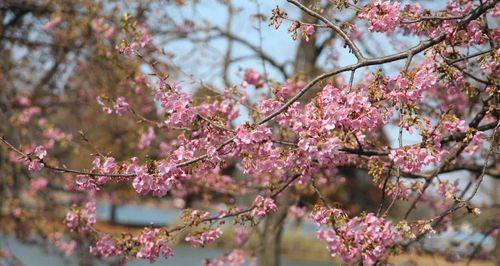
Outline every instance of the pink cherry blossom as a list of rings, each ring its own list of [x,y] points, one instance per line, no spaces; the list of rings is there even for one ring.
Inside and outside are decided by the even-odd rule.
[[[149,127],[147,131],[147,132],[141,134],[138,146],[139,149],[144,149],[150,145],[152,141],[156,136],[153,127]]]
[[[394,163],[395,167],[402,167],[405,172],[417,172],[421,171],[422,167],[438,163],[447,153],[443,151],[433,150],[426,148],[422,148],[415,146],[403,148],[402,149],[392,150],[389,156]]]
[[[75,249],[76,249],[77,243],[75,240],[71,240],[68,242],[65,241],[61,239],[60,239],[56,241],[55,244],[60,250],[64,252],[64,255],[68,257],[72,255]]]
[[[264,216],[268,213],[271,212],[275,212],[277,211],[277,207],[273,199],[269,198],[264,198],[263,196],[259,195],[255,198],[253,205],[253,208],[251,212],[252,217],[253,216],[260,217]]]
[[[381,2],[381,0],[373,0],[358,16],[362,18],[368,19],[370,23],[369,30],[376,32],[384,32],[391,33],[399,26],[400,20],[400,4],[396,1],[392,2],[388,1]]]
[[[328,224],[329,222],[339,218],[342,213],[343,212],[339,209],[331,209],[321,206],[319,206],[314,209],[310,216],[315,222],[318,226]]]
[[[100,237],[96,244],[90,247],[90,253],[96,256],[100,257],[107,258],[115,256],[118,256],[122,254],[122,250],[120,250],[119,246],[118,248],[110,235],[106,234],[106,235]]]
[[[241,245],[246,241],[249,236],[249,232],[248,231],[245,227],[241,226],[237,226],[234,230],[234,240],[237,245]]]
[[[164,90],[157,90],[155,94],[155,98],[159,101],[164,110],[167,117],[165,123],[169,126],[181,127],[188,126],[193,122],[196,116],[196,111],[191,104],[191,100],[187,94],[181,91],[177,85],[171,85],[172,90],[162,91]]]
[[[152,40],[151,36],[148,34],[143,34],[140,38],[140,44],[142,48],[146,47]]]
[[[88,176],[82,175],[78,175],[75,180],[76,188],[79,190],[91,192],[96,192],[100,190],[100,189],[95,179],[92,178]]]
[[[114,111],[115,109],[116,114],[121,115],[127,111],[129,107],[129,104],[126,102],[124,97],[118,97],[114,106]]]
[[[47,152],[43,146],[38,146],[34,149],[33,154],[34,155],[39,159],[43,159],[47,154]]]
[[[38,107],[28,107],[30,108],[26,108],[23,112],[22,111],[19,115],[17,119],[20,122],[18,123],[24,124],[28,123],[33,117],[41,112],[41,109]]]
[[[306,210],[305,208],[294,205],[289,208],[290,215],[291,214],[293,217],[300,218],[306,215]]]
[[[39,178],[32,179],[30,183],[31,190],[34,192],[38,192],[42,190],[47,187],[48,183],[48,181],[47,179],[42,177],[37,177]]]
[[[140,236],[135,239],[140,245],[140,249],[135,255],[136,258],[143,259],[148,259],[151,263],[155,262],[157,258],[161,255],[166,259],[170,258],[174,255],[172,250],[166,243],[164,239],[158,238],[159,233],[159,229],[145,229]]]
[[[116,168],[116,166],[115,159],[112,157],[106,157],[105,161],[104,162],[101,167],[101,171],[104,173],[109,174],[114,172]]]
[[[263,77],[257,72],[251,69],[246,69],[244,73],[244,79],[243,77],[244,82],[244,86],[249,85],[253,85],[257,88],[259,88],[263,87],[265,82],[264,81]]]
[[[374,265],[382,259],[386,254],[387,248],[392,246],[399,236],[395,229],[392,227],[391,223],[383,218],[376,217],[372,212],[363,217],[356,217],[349,220],[346,224],[335,229],[319,229],[317,236],[320,240],[324,241],[328,249],[332,256],[339,256],[346,263],[353,263],[357,261],[362,261],[364,265]]]
[[[263,125],[258,126],[254,129],[250,128],[245,125],[242,126],[238,127],[236,131],[236,136],[235,143],[240,146],[245,147],[247,147],[249,143],[250,144],[255,143],[260,143],[270,139],[271,133],[270,129]]]
[[[75,231],[83,233],[88,232],[92,229],[96,222],[95,210],[96,210],[95,202],[87,202],[83,208],[79,208],[73,207],[73,209],[67,212],[64,222],[69,229]]]
[[[59,16],[55,16],[57,17],[54,17],[45,24],[44,24],[42,28],[45,30],[50,30],[56,27],[62,22],[62,18]]]
[[[456,196],[459,191],[458,187],[459,183],[458,180],[455,180],[451,185],[450,182],[448,180],[444,180],[440,182],[438,186],[437,193],[444,198],[448,200],[452,200]]]
[[[216,240],[222,235],[222,232],[220,228],[216,228],[216,229],[206,231],[198,235],[194,235],[186,237],[185,240],[189,243],[194,246],[203,246]]]
[[[206,211],[190,209],[185,209],[182,213],[180,218],[184,223],[189,224],[197,225],[198,224],[204,219],[208,218],[210,215],[210,213]]]
[[[212,259],[204,263],[203,266],[237,266],[244,265],[246,259],[245,259],[247,255],[246,252],[240,249],[234,249],[229,253],[215,259]]]
[[[133,187],[137,192],[138,194],[143,195],[143,196],[147,194],[152,190],[153,184],[153,176],[145,172],[145,171],[144,167],[136,167],[135,172],[136,176],[133,181]]]
[[[305,33],[309,36],[313,35],[315,32],[315,27],[312,25],[307,25],[305,28]]]
[[[1,208],[9,222],[8,233],[19,237],[35,231],[37,239],[46,240],[63,255],[71,256],[81,242],[97,257],[122,263],[132,259],[155,261],[173,256],[171,245],[180,237],[193,246],[202,247],[221,239],[224,230],[232,230],[233,248],[217,258],[204,260],[205,265],[249,265],[260,252],[245,252],[253,228],[266,233],[278,205],[295,226],[311,221],[318,226],[317,236],[331,255],[346,264],[380,265],[390,263],[388,256],[407,246],[419,253],[426,235],[454,223],[456,213],[478,215],[481,211],[470,204],[463,180],[453,175],[495,174],[497,79],[500,73],[499,54],[500,31],[495,22],[500,10],[495,1],[447,1],[442,5],[421,5],[416,1],[375,0],[365,1],[327,1],[279,3],[272,11],[268,29],[260,14],[249,13],[244,4],[231,7],[227,1],[219,1],[237,20],[258,19],[258,31],[239,32],[232,24],[220,29],[210,16],[183,17],[180,13],[168,18],[168,23],[157,23],[156,5],[147,1],[139,6],[107,5],[97,1],[79,5],[75,14],[57,1],[48,1],[51,9],[11,25],[6,33],[6,53],[14,53],[0,74],[2,131],[1,150],[6,152],[6,186],[1,187],[7,198]],[[152,224],[141,231],[108,234],[96,223],[96,202],[127,205],[131,200],[147,204],[159,204],[179,210],[179,224]],[[268,31],[278,29],[283,22],[296,43],[270,42]],[[46,222],[58,218],[60,208],[69,206],[61,226],[47,226]],[[469,187],[476,191],[491,183],[486,177],[473,179]],[[168,1],[167,6],[179,11],[194,5],[188,1]],[[67,132],[78,132],[81,121],[83,146]],[[403,208],[400,216],[395,216],[394,208]],[[31,24],[46,31],[35,32]],[[314,20],[300,18],[302,12]],[[282,230],[285,222],[272,230]]]
[[[28,162],[28,171],[33,173],[40,172],[44,165],[44,164],[36,160],[35,160]]]

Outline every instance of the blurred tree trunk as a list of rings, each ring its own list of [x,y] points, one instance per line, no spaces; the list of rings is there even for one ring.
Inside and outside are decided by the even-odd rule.
[[[497,233],[496,238],[495,254],[496,264],[498,266],[500,266],[500,234],[498,234]]]
[[[116,218],[117,210],[117,205],[116,203],[112,203],[111,205],[110,212],[110,224],[116,224],[117,222],[117,216]]]
[[[261,231],[259,236],[260,240],[260,247],[258,257],[258,265],[265,266],[275,266],[280,265],[281,257],[281,243],[284,224],[287,215],[288,209],[292,202],[292,190],[286,190],[282,195],[281,199],[278,203],[279,209],[276,213],[268,215],[265,219],[263,230]]]
[[[320,74],[322,70],[316,66],[317,60],[321,52],[321,50],[317,48],[316,43],[316,35],[311,35],[309,41],[307,41],[301,37],[300,42],[297,47],[295,59],[294,64],[294,73],[304,75],[306,81],[311,79]],[[304,13],[301,18],[301,22],[312,23],[316,24],[318,21],[314,18]],[[302,101],[306,102],[312,98],[318,90],[314,88],[307,93],[302,97]],[[314,1],[306,1],[302,2],[306,5]]]
[[[493,203],[494,206],[499,206],[500,202],[499,192],[498,188],[500,187],[500,180],[498,179],[494,179],[492,180],[493,184],[492,189],[491,196]],[[496,266],[500,266],[500,234],[496,234],[495,239],[495,251],[494,255],[496,260]]]
[[[277,202],[279,208],[278,212],[269,214],[265,219],[263,228],[259,235],[260,241],[260,249],[258,253],[258,265],[263,266],[276,266],[280,265],[281,245],[284,224],[287,214],[289,206],[293,203],[293,194],[289,187],[289,189],[282,193],[279,202]],[[316,39],[312,35],[310,39],[307,43],[304,39],[300,39],[300,43],[297,47],[294,63],[294,73],[304,74],[306,81],[317,75],[321,71],[316,66],[317,59],[320,53],[316,46]],[[301,18],[301,22],[316,23],[316,19],[312,18],[304,13]],[[313,91],[304,95],[304,101],[309,100],[314,95],[314,91]],[[313,1],[305,1],[306,4]]]

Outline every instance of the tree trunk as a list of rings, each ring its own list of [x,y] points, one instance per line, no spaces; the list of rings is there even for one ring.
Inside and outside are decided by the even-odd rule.
[[[111,204],[110,213],[110,224],[116,224],[117,222],[117,216],[116,218],[117,210],[117,204],[113,203]]]
[[[268,215],[265,220],[263,228],[259,235],[260,241],[260,248],[258,254],[258,265],[263,266],[276,266],[280,265],[281,244],[284,222],[287,215],[288,207],[292,202],[292,194],[291,190],[286,190],[282,195],[281,199],[278,203],[279,209],[276,213]]]
[[[279,208],[278,212],[268,215],[265,220],[263,228],[259,236],[260,244],[260,249],[258,253],[258,266],[280,266],[281,244],[284,222],[289,207],[293,202],[293,195],[288,188],[281,197],[280,202],[277,203]],[[296,55],[294,63],[294,73],[302,73],[306,78],[308,80],[318,74],[320,70],[316,67],[316,63],[319,53],[316,48],[315,37],[311,36],[310,40],[307,42],[303,39],[301,39],[296,51]],[[316,23],[316,19],[312,18],[304,13],[300,21],[311,23]],[[315,92],[306,94],[303,98],[306,102]]]
[[[283,227],[279,225],[275,226],[273,223],[273,217],[268,217],[265,222],[264,229],[260,237],[260,246],[261,248],[259,256],[259,265],[267,266],[271,266],[280,265],[280,250],[282,231]]]
[[[306,81],[310,80],[316,76],[319,75],[322,70],[316,66],[317,60],[321,52],[317,47],[315,35],[311,35],[309,41],[307,41],[301,37],[300,42],[297,48],[294,63],[294,73],[304,75]],[[318,89],[313,88],[308,92],[302,96],[302,102],[307,102],[317,93]],[[317,24],[317,19],[310,16],[304,13],[301,18],[301,22]],[[304,4],[308,4],[313,1],[304,1]]]
[[[500,180],[496,179],[492,180],[493,183],[491,197],[494,204],[498,206],[499,203],[500,205],[500,199],[498,191],[498,189],[496,188],[500,187]],[[500,266],[500,234],[496,234],[495,239],[495,250],[494,254],[496,261],[496,265],[499,266]]]

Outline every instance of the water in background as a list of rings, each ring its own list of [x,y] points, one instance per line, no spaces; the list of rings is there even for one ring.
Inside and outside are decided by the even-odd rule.
[[[62,257],[50,252],[45,252],[38,246],[21,243],[13,237],[0,235],[0,248],[7,243],[10,250],[25,266],[40,266],[79,265],[79,257],[77,252],[71,257]],[[469,254],[474,247],[479,244],[482,245],[483,249],[489,251],[494,247],[494,239],[490,236],[486,236],[482,234],[470,232],[462,228],[458,231],[448,230],[440,234],[432,236],[425,240],[422,248],[431,251],[438,252],[449,247],[451,243],[461,243],[460,248],[456,248],[456,253]],[[116,208],[116,222],[123,224],[143,225],[146,226],[152,223],[156,225],[168,225],[178,220],[179,210],[169,210],[136,205],[123,205]],[[167,260],[159,259],[156,263],[151,264],[146,260],[135,260],[131,261],[126,265],[137,266],[142,265],[164,265],[168,266],[180,265],[184,266],[199,265],[206,259],[216,258],[224,254],[227,250],[220,249],[200,248],[192,248],[188,246],[177,246],[173,248],[175,256]],[[320,266],[332,265],[334,262],[322,262],[292,259],[282,257],[282,266],[297,266],[301,265]],[[111,208],[109,204],[99,204],[96,211],[97,219],[103,221],[110,221]],[[305,235],[315,234],[317,227],[310,220],[306,220],[300,227],[300,232]],[[110,265],[110,262],[98,261],[96,259],[92,265]],[[285,231],[292,229],[292,224],[288,222],[285,226]],[[88,250],[83,250],[82,253],[88,253]],[[49,248],[53,251],[57,249]]]
[[[79,265],[79,261],[78,250],[72,257],[62,257],[50,252],[46,252],[39,246],[25,244],[10,236],[0,236],[0,243],[4,244],[7,243],[11,253],[21,261],[25,266],[54,266]],[[178,220],[179,214],[179,210],[169,210],[136,205],[125,205],[121,206],[117,206],[115,220],[121,224],[125,224],[142,225],[146,226],[152,223],[156,225],[165,225],[170,224]],[[167,260],[163,259],[159,259],[154,263],[150,263],[146,260],[135,260],[131,261],[126,264],[132,266],[153,265],[177,266],[180,265],[184,266],[199,265],[206,259],[210,259],[219,257],[229,250],[204,248],[192,248],[188,246],[174,246],[173,248],[175,256]],[[294,259],[289,259],[282,257],[282,266],[301,266],[305,265],[316,266],[321,266],[332,265],[332,262],[322,262]],[[98,204],[96,211],[97,219],[101,221],[110,221],[111,206],[108,204]],[[301,226],[302,233],[306,234],[315,232],[315,225],[311,223],[306,223]],[[109,262],[94,260],[92,265],[99,266],[110,265]],[[80,252],[84,252],[88,253],[88,249]],[[53,251],[58,249],[50,248]]]
[[[116,222],[126,225],[138,225],[147,226],[152,223],[158,226],[163,226],[174,223],[175,221],[179,221],[179,210],[165,209],[155,208],[137,205],[127,205],[116,206],[116,212],[115,216]],[[111,208],[110,204],[98,204],[96,210],[97,219],[101,221],[110,221]],[[312,220],[307,219],[301,224],[300,229],[301,233],[305,235],[314,235],[318,229],[316,225]],[[285,231],[293,226],[289,223],[285,225]],[[211,215],[218,215],[214,211]]]
[[[8,237],[2,236],[2,243],[7,243],[12,254],[16,257],[26,266],[64,266],[79,265],[78,260],[78,253],[70,257],[62,257],[52,254],[44,252],[40,247],[32,245],[28,245],[21,243],[12,237]],[[192,248],[184,246],[177,246],[173,248],[175,256],[167,260],[163,259],[159,259],[154,263],[150,264],[148,260],[134,260],[125,265],[132,266],[144,266],[149,265],[156,266],[160,265],[169,266],[181,266],[201,265],[202,261],[207,258],[215,258],[222,255],[226,250],[216,249]],[[310,261],[282,258],[282,266],[299,266],[303,265],[318,266],[323,266],[332,265],[331,263],[323,262],[314,262]],[[103,261],[94,260],[96,261],[91,265],[98,266],[111,265]]]

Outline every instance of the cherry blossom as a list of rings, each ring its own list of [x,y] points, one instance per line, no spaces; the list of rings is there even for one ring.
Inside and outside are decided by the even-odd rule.
[[[355,217],[349,220],[346,224],[335,229],[320,229],[317,234],[318,238],[325,242],[329,251],[332,256],[340,256],[345,263],[353,263],[357,261],[362,261],[364,265],[374,265],[386,255],[386,251],[397,239],[399,235],[392,226],[391,222],[387,221],[383,218],[376,217],[372,212],[363,217]]]
[[[242,85],[245,86],[249,85],[253,85],[257,88],[259,88],[263,87],[265,82],[264,81],[263,77],[257,72],[251,69],[246,69],[244,73],[244,77],[243,79],[244,81]]]
[[[156,136],[153,127],[149,127],[147,131],[147,132],[144,133],[140,135],[140,139],[139,143],[137,147],[140,149],[144,149],[150,145],[153,139],[155,139]]]
[[[246,252],[240,249],[235,249],[233,250],[227,254],[222,256],[215,259],[210,260],[203,264],[203,266],[235,266],[244,265],[247,256]]]
[[[62,22],[62,18],[59,16],[55,16],[57,17],[54,17],[49,21],[45,24],[44,24],[42,28],[45,30],[50,30],[56,27]]]
[[[48,185],[48,181],[46,178],[42,177],[38,177],[38,178],[32,180],[30,184],[31,188],[31,189],[33,192],[37,192],[43,190]]]
[[[194,246],[203,246],[209,243],[213,242],[219,238],[223,233],[220,228],[216,228],[216,229],[206,231],[198,235],[194,235],[186,237],[185,240],[189,243]]]
[[[360,18],[364,18],[369,20],[370,24],[369,29],[370,31],[391,33],[399,26],[400,20],[400,4],[396,1],[393,2],[389,1],[374,0],[358,15]]]
[[[139,243],[140,247],[138,251],[135,255],[136,258],[144,259],[148,259],[151,263],[155,262],[157,258],[161,255],[166,259],[170,258],[174,255],[173,250],[166,244],[165,240],[161,239],[157,237],[160,232],[159,229],[147,229],[142,232],[140,236],[134,239]]]
[[[255,235],[261,243],[282,239],[283,224],[316,223],[318,242],[323,243],[330,254],[348,264],[376,265],[389,263],[389,257],[398,251],[422,248],[422,239],[453,224],[457,215],[490,215],[488,203],[476,207],[473,199],[496,174],[498,122],[498,90],[496,82],[500,69],[498,49],[500,31],[494,26],[500,10],[495,0],[473,1],[448,1],[441,6],[395,1],[315,1],[288,0],[266,11],[248,12],[246,5],[232,5],[231,1],[218,1],[218,5],[227,6],[229,23],[223,28],[206,16],[189,16],[190,1],[168,1],[165,5],[182,16],[170,16],[153,1],[141,5],[106,5],[97,0],[91,5],[77,3],[72,7],[49,1],[36,16],[30,15],[5,28],[5,52],[16,56],[8,57],[0,77],[2,121],[1,152],[5,151],[7,167],[0,167],[5,180],[0,192],[5,197],[0,206],[16,236],[35,231],[40,242],[49,241],[60,255],[71,256],[77,247],[103,259],[114,257],[124,264],[130,259],[156,261],[174,256],[171,246],[180,239],[199,249],[212,243],[232,245],[221,257],[205,260],[205,265],[248,265],[268,247],[257,247],[256,252],[247,252]],[[97,222],[96,204],[122,205],[130,203],[167,206],[178,212],[177,223],[151,224],[142,230],[109,231]],[[247,23],[258,31],[241,31],[231,20],[243,20],[252,13]],[[267,232],[275,217],[284,222],[272,228],[277,234],[251,234],[256,231]],[[293,40],[270,41],[269,37],[278,38],[289,34]],[[59,218],[65,226],[46,226]],[[229,243],[222,241],[223,232],[230,232]],[[115,219],[105,226],[113,227],[122,222]],[[215,48],[216,57],[207,52],[207,47]],[[33,32],[31,23],[45,31]],[[156,23],[159,17],[168,19],[168,23]],[[59,210],[65,208],[67,214],[61,218]],[[278,49],[269,49],[269,45],[279,45]],[[186,57],[179,53],[188,48]]]
[[[120,255],[122,252],[115,244],[111,236],[107,234],[99,238],[95,245],[90,247],[90,253],[95,254],[93,255],[98,256],[106,258]]]
[[[276,212],[277,210],[277,206],[272,198],[264,198],[263,196],[259,195],[255,198],[253,205],[253,209],[251,213],[252,216],[263,216],[270,212]]]
[[[311,214],[310,216],[315,222],[318,226],[323,225],[325,225],[338,218],[339,218],[342,213],[343,212],[339,209],[330,209],[323,206],[317,206]]]
[[[80,232],[82,233],[89,232],[93,227],[96,222],[95,209],[96,209],[95,202],[87,202],[83,208],[79,208],[73,207],[73,209],[67,212],[66,217],[64,221],[66,225],[70,230]]]

